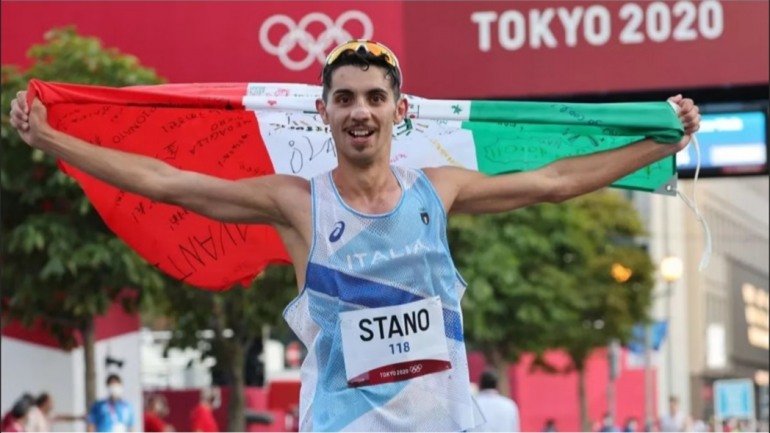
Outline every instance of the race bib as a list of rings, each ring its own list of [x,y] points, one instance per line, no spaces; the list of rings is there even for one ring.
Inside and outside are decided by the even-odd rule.
[[[127,432],[127,426],[121,423],[117,423],[113,425],[112,432]]]
[[[451,368],[444,325],[442,304],[438,296],[398,306],[365,309],[340,313],[342,342],[347,381],[349,386],[360,386],[401,381],[424,375],[446,370]]]

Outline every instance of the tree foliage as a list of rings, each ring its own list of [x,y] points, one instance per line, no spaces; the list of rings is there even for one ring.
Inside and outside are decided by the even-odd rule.
[[[630,337],[632,325],[646,320],[651,300],[654,267],[647,253],[635,241],[644,234],[642,222],[630,202],[613,190],[588,195],[560,204],[543,204],[503,214],[483,216],[458,216],[451,219],[448,234],[456,265],[469,283],[469,288],[463,300],[466,337],[470,346],[482,352],[506,379],[507,363],[517,361],[524,352],[536,354],[535,365],[551,372],[556,372],[541,355],[548,349],[562,349],[568,353],[572,362],[571,369],[583,374],[586,360],[594,350],[615,340],[626,342]],[[580,395],[581,405],[585,405],[585,395]],[[507,379],[502,384],[507,391]]]
[[[634,208],[618,194],[606,193],[589,195],[575,201],[573,205],[591,223],[586,228],[586,234],[594,241],[593,250],[582,272],[578,274],[581,297],[580,307],[571,318],[571,326],[556,334],[556,344],[570,354],[574,367],[580,369],[593,348],[605,346],[612,340],[618,339],[622,344],[629,340],[632,326],[648,319],[647,315],[652,299],[654,266],[647,252],[636,245],[632,240],[643,234],[643,226]],[[613,276],[612,267],[617,264],[631,271],[630,275]]]
[[[18,91],[26,89],[29,79],[97,85],[122,86],[158,83],[162,81],[153,70],[143,67],[135,57],[102,47],[98,39],[79,36],[73,27],[48,31],[43,44],[33,46],[28,52],[32,65],[22,72],[17,66],[2,66],[2,133],[3,150],[1,183],[2,189],[2,275],[4,314],[27,325],[39,324],[55,335],[64,349],[75,345],[74,331],[92,331],[93,317],[103,313],[119,298],[127,309],[134,310],[142,293],[140,289],[159,289],[168,281],[110,232],[74,180],[58,169],[53,159],[27,146],[9,124],[10,103]],[[122,296],[127,289],[135,289],[135,296]],[[92,388],[87,394],[92,401],[94,392]]]
[[[508,213],[479,216],[459,216],[451,218],[448,236],[456,265],[470,286],[463,300],[466,337],[473,346],[492,358],[515,362],[523,352],[541,353],[552,345],[551,332],[555,325],[566,321],[571,313],[570,307],[580,301],[579,281],[573,276],[585,265],[590,245],[587,234],[582,228],[583,220],[575,213],[557,205],[540,205]]]

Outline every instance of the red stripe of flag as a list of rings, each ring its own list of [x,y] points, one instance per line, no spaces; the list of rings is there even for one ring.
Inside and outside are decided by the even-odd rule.
[[[275,173],[274,168],[261,136],[255,113],[243,109],[241,99],[246,92],[246,84],[169,85],[116,88],[49,83],[33,80],[30,84],[30,99],[38,96],[48,109],[49,123],[55,128],[96,145],[154,157],[180,168],[232,180]],[[196,286],[209,289],[226,289],[239,282],[247,286],[269,263],[290,263],[289,258],[275,230],[268,226],[219,223],[174,206],[154,202],[103,183],[65,163],[59,162],[61,169],[76,180],[110,229],[149,262],[175,278]]]

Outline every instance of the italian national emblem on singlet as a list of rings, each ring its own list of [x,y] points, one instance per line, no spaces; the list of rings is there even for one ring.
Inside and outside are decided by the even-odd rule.
[[[422,222],[426,225],[430,222],[430,218],[428,213],[425,209],[421,209],[420,215],[421,219]]]
[[[445,332],[442,304],[438,296],[402,305],[376,308],[369,308],[341,313],[340,318],[343,352],[347,381],[349,386],[361,386],[401,381],[450,369],[451,365]]]

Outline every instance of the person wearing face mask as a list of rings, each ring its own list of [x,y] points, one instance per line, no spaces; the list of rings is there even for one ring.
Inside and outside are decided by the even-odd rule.
[[[203,388],[201,392],[200,402],[193,409],[190,416],[191,424],[191,431],[198,432],[220,432],[218,424],[214,416],[214,409],[219,407],[218,388]]]
[[[110,374],[106,381],[109,397],[94,403],[89,411],[87,418],[88,428],[88,432],[118,432],[133,431],[135,426],[135,420],[134,411],[129,402],[122,399],[123,392],[122,379],[116,374]]]

